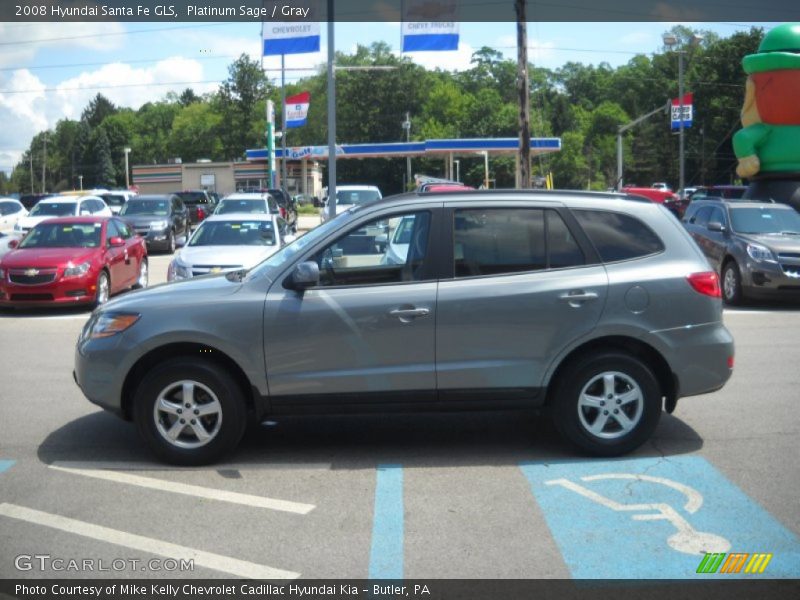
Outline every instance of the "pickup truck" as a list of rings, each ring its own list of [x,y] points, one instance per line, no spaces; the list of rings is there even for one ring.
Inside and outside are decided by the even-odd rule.
[[[187,191],[172,192],[182,200],[189,212],[189,221],[191,229],[195,229],[204,219],[212,214],[216,207],[214,200],[206,190],[185,190]]]

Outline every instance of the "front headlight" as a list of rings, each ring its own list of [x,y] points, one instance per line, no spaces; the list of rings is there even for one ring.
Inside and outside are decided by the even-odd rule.
[[[190,268],[182,263],[176,259],[171,262],[168,269],[168,280],[184,279],[192,277]]]
[[[776,263],[777,261],[771,251],[764,246],[757,244],[747,244],[747,252],[750,257],[757,262],[763,262]]]
[[[160,220],[162,221],[154,221],[149,224],[151,230],[163,230],[169,227],[169,222],[165,220]]]
[[[82,339],[96,339],[109,337],[125,331],[135,324],[139,320],[140,315],[136,313],[126,313],[105,312],[94,315],[87,324],[82,334]]]
[[[88,271],[90,267],[90,262],[85,262],[78,265],[73,265],[70,262],[64,272],[64,277],[73,277],[85,275]]]

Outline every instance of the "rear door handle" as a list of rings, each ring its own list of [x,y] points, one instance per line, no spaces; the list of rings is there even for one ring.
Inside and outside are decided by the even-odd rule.
[[[424,317],[430,314],[430,310],[427,308],[411,308],[407,309],[395,309],[390,311],[389,314],[391,316],[400,318],[402,320],[407,319],[411,319],[420,317]]]

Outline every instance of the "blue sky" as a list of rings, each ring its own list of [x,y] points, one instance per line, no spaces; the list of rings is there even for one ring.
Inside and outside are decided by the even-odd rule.
[[[100,91],[118,105],[137,108],[145,102],[161,99],[169,91],[192,87],[198,92],[212,91],[226,77],[228,64],[243,51],[258,58],[260,50],[260,23],[113,23],[0,23],[0,111],[0,169],[10,171],[36,132],[53,125],[60,118],[78,118],[87,101]],[[662,50],[661,34],[676,23],[528,23],[529,59],[536,64],[554,69],[568,62],[624,64],[637,54],[651,54]],[[458,51],[410,54],[411,58],[429,68],[467,69],[472,52],[482,46],[492,46],[509,57],[515,57],[515,23],[461,23],[461,43]],[[336,49],[347,52],[362,44],[383,40],[399,53],[400,23],[336,23]],[[326,61],[326,29],[323,24],[322,53],[287,57],[287,69],[309,69]],[[754,25],[747,23],[685,24],[712,31],[724,37]],[[309,71],[289,70],[286,79],[294,82]],[[279,58],[265,60],[266,69],[278,68]],[[270,69],[269,76],[279,79],[279,72]],[[773,23],[755,24],[769,29]]]

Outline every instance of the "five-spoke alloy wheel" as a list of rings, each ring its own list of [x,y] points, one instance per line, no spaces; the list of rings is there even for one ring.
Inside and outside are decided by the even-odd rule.
[[[134,394],[134,417],[140,433],[151,449],[163,460],[179,465],[202,465],[215,461],[234,449],[244,433],[246,422],[246,409],[242,389],[224,368],[212,361],[183,358],[166,360],[146,375]]]
[[[657,426],[661,414],[662,390],[650,366],[628,353],[609,351],[585,356],[569,364],[560,374],[554,388],[552,411],[556,427],[567,439],[584,451],[596,456],[616,456],[632,451],[648,439]]]

